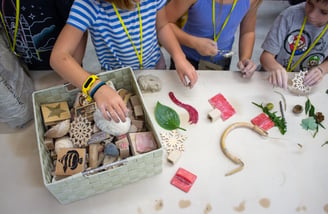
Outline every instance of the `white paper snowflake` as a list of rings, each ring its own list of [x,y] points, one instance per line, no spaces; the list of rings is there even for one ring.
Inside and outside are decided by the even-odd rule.
[[[304,94],[308,94],[311,90],[311,87],[309,86],[305,86],[304,83],[304,78],[308,71],[307,70],[305,71],[300,71],[299,73],[295,73],[295,75],[293,79],[292,80],[292,90],[294,90]]]
[[[161,138],[165,148],[168,153],[169,153],[175,150],[184,151],[184,142],[187,138],[186,136],[181,134],[176,130],[173,130],[168,132],[162,133],[160,133]]]

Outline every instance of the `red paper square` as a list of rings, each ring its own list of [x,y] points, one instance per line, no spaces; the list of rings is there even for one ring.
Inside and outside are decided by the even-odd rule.
[[[262,113],[260,114],[251,120],[252,123],[257,126],[261,128],[261,129],[266,131],[273,127],[275,125],[273,121],[264,113]]]
[[[176,173],[174,177],[172,178],[171,183],[173,185],[185,192],[188,192],[192,186],[195,181],[197,177],[197,176],[190,172],[182,168],[179,168]]]
[[[221,93],[220,93],[209,99],[209,103],[211,104],[213,108],[216,108],[221,111],[221,117],[224,122],[226,120],[236,113],[234,108],[232,106]]]

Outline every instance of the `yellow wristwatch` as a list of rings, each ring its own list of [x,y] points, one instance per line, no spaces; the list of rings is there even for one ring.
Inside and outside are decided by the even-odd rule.
[[[90,89],[96,80],[100,80],[98,79],[100,78],[95,75],[90,75],[83,84],[82,87],[82,91],[86,96],[87,94],[87,100],[90,101],[93,99],[89,96],[89,93],[88,93]]]

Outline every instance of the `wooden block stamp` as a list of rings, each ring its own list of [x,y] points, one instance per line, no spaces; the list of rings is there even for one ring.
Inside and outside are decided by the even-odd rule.
[[[139,132],[135,133],[129,133],[129,138],[131,145],[131,151],[133,155],[135,155],[148,152],[153,150],[157,148],[157,145],[154,137],[152,133],[153,132]]]
[[[45,146],[47,150],[47,151],[51,151],[55,149],[55,147],[54,143],[53,138],[45,138],[43,142],[43,143]]]
[[[124,159],[125,158],[130,156],[129,142],[127,137],[125,137],[115,142],[116,145],[120,153],[120,158]]]
[[[130,101],[132,106],[134,107],[138,105],[142,105],[141,104],[137,95],[134,95],[130,97]]]
[[[134,106],[133,110],[134,112],[135,118],[142,119],[144,116],[143,109],[141,105],[136,105],[138,106]]]
[[[47,126],[53,125],[60,121],[68,119],[72,118],[71,117],[70,111],[68,105],[69,104],[65,101],[61,101],[63,102],[59,102],[44,104],[41,105],[41,110],[43,118],[44,124]]]
[[[91,122],[93,121],[93,114],[96,110],[96,106],[95,102],[82,106],[78,107],[75,108],[75,116],[77,117],[81,115],[82,116],[86,118]]]
[[[86,149],[84,148],[63,148],[59,150],[57,158],[56,168],[55,175],[71,175],[84,171],[85,167],[86,155]]]
[[[138,120],[132,119],[131,122],[137,129],[137,132],[139,132],[143,130],[144,126],[144,120]]]
[[[171,162],[169,163],[174,164],[180,159],[181,155],[181,151],[177,150],[172,150],[174,151],[170,152],[167,158],[168,162]]]

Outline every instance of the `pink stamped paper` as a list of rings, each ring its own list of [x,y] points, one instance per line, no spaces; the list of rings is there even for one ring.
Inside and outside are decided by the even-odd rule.
[[[275,125],[273,121],[264,113],[262,113],[260,114],[251,120],[252,123],[257,126],[261,128],[261,129],[266,131],[273,127]]]
[[[220,93],[209,99],[209,103],[211,104],[213,108],[216,108],[221,111],[221,117],[223,121],[224,121],[229,118],[236,113],[234,108],[232,106],[221,93]]]

